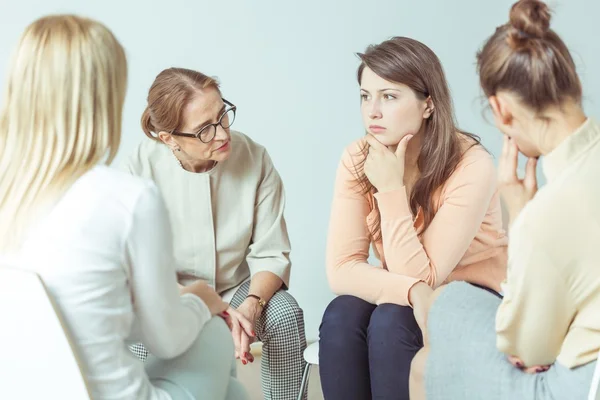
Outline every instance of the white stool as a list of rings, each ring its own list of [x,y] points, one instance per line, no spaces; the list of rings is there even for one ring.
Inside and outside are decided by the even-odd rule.
[[[308,383],[311,366],[319,364],[319,342],[317,341],[308,346],[305,350],[303,354],[304,359],[307,363],[304,371],[301,385],[298,397],[298,400],[302,400],[303,394],[308,387]]]

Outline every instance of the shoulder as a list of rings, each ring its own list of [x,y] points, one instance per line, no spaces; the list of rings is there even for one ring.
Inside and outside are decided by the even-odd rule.
[[[154,197],[160,195],[155,185],[151,180],[132,175],[116,169],[105,166],[97,166],[77,181],[74,189],[88,197],[95,197],[95,199],[89,199],[93,202],[99,202],[108,206],[110,204],[126,210],[132,211],[141,197],[146,196]]]
[[[143,139],[136,147],[132,153],[133,156],[143,156],[146,158],[155,158],[161,156],[165,153],[166,145],[158,141],[151,139]]]
[[[462,154],[460,162],[458,164],[457,169],[471,167],[475,165],[479,168],[484,168],[487,170],[495,170],[493,156],[486,150],[484,146],[479,143],[477,143],[470,139],[466,138],[461,138]]]
[[[463,153],[451,177],[460,181],[488,180],[495,185],[496,184],[497,174],[493,157],[481,144],[471,143],[463,147]]]
[[[265,168],[273,166],[273,163],[266,147],[243,133],[236,131],[231,131],[232,153],[229,159],[231,160],[229,163],[231,168],[234,164],[236,168],[242,168],[245,170],[256,169],[256,173],[262,174]]]
[[[364,137],[353,141],[345,147],[342,153],[340,160],[340,167],[344,167],[350,171],[354,171],[360,164],[364,162],[366,156],[368,151],[367,143]]]
[[[139,143],[120,166],[121,170],[138,175],[144,175],[144,171],[149,171],[153,165],[157,163],[161,159],[168,155],[168,149],[164,144],[154,140],[146,138]]]
[[[246,155],[250,156],[255,155],[261,155],[266,153],[266,148],[261,144],[257,142],[251,138],[247,135],[241,132],[232,130],[231,133],[232,148],[234,152],[236,152],[241,155]]]
[[[366,186],[367,180],[365,176],[362,172],[362,167],[366,158],[368,149],[366,140],[363,137],[350,143],[343,149],[337,169],[335,181],[335,189],[336,193],[346,196],[365,196],[372,200],[371,192],[365,195],[361,194]]]
[[[454,170],[443,186],[442,193],[443,198],[460,194],[462,196],[472,196],[475,198],[490,198],[498,191],[497,172],[492,155],[481,145],[473,142],[463,141],[463,153],[459,161]]]

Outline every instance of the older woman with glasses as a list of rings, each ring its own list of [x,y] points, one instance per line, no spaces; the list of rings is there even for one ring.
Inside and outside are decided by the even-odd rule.
[[[236,116],[236,107],[222,97],[217,81],[199,72],[178,68],[171,68],[160,72],[149,90],[146,109],[142,116],[142,128],[149,140],[142,142],[124,166],[130,173],[153,180],[159,187],[166,202],[173,231],[176,267],[179,284],[183,287],[199,280],[207,281],[229,304],[230,326],[236,349],[236,356],[245,365],[254,361],[249,345],[256,340],[262,341],[262,386],[265,399],[297,399],[304,365],[302,354],[306,346],[303,313],[293,297],[286,291],[290,273],[290,244],[284,218],[285,197],[282,181],[265,148],[241,133],[229,130]],[[132,348],[142,359],[148,355],[141,343]]]

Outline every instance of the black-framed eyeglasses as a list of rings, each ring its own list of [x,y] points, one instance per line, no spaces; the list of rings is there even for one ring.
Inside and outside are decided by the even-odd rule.
[[[175,131],[170,132],[172,135],[179,136],[196,138],[204,143],[208,143],[212,141],[216,135],[216,131],[219,124],[224,129],[228,129],[232,125],[235,120],[236,112],[237,107],[233,104],[225,99],[222,99],[227,107],[225,111],[221,115],[217,123],[204,125],[197,133],[186,133]]]

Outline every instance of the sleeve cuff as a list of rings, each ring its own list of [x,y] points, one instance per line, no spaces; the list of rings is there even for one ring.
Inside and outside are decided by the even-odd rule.
[[[279,262],[268,262],[264,259],[262,260],[253,260],[250,262],[248,262],[250,271],[251,279],[257,272],[270,272],[279,277],[283,282],[283,289],[287,290],[289,287],[290,273],[291,265],[289,262],[283,265]],[[254,266],[254,264],[259,264],[261,267]]]
[[[391,272],[390,274],[394,275],[393,278],[388,280],[389,281],[380,297],[377,305],[388,303],[397,304],[403,306],[411,306],[408,299],[408,295],[411,288],[417,283],[421,281],[420,279],[414,278],[404,275],[395,275]]]
[[[414,286],[418,283],[422,283],[420,282],[426,283],[428,283],[423,280],[417,279],[415,279],[415,281],[411,283],[408,289],[407,294],[407,303],[409,307],[414,308],[412,303],[410,301],[410,292]]]
[[[180,300],[183,305],[191,309],[198,317],[199,325],[201,329],[207,321],[209,321],[212,317],[210,310],[204,301],[197,296],[191,293],[187,293],[180,296]]]
[[[381,216],[381,220],[388,220],[408,217],[409,215],[412,219],[412,216],[408,202],[406,191],[406,187],[404,186],[396,190],[387,192],[379,192],[374,195],[377,201],[377,203]]]

